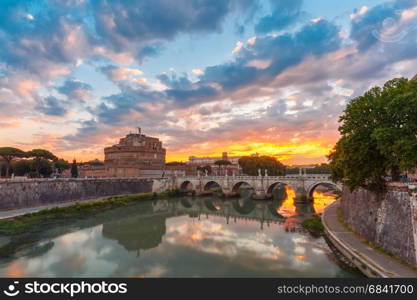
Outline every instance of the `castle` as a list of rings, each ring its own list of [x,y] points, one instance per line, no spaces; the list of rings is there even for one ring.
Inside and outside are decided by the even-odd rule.
[[[104,162],[107,175],[110,177],[136,177],[159,176],[161,175],[165,167],[166,149],[162,147],[162,142],[157,138],[147,136],[141,133],[141,129],[138,127],[138,133],[130,133],[125,137],[120,139],[119,143],[110,147],[106,147],[104,150],[105,158]]]

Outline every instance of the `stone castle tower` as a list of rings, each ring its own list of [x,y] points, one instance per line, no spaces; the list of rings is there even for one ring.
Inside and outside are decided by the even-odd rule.
[[[121,138],[118,144],[108,147],[104,149],[105,157],[105,165],[108,175],[114,177],[136,177],[141,176],[141,170],[159,170],[163,169],[165,165],[166,149],[162,147],[162,142],[157,138],[147,136],[142,134],[140,126],[138,129],[138,133],[130,133],[123,138]]]

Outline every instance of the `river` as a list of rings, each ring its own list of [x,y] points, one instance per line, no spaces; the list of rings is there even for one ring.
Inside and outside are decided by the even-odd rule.
[[[294,192],[287,188],[285,198],[280,200],[262,201],[253,201],[246,197],[235,199],[223,199],[212,196],[200,198],[188,197],[139,202],[132,205],[103,212],[90,217],[57,224],[48,224],[42,232],[8,238],[0,236],[0,276],[5,277],[350,277],[355,275],[339,266],[323,238],[313,237],[302,229],[300,223],[302,219],[315,213],[321,213],[324,207],[334,201],[334,197],[327,193],[315,191],[313,204],[297,204],[294,200]]]

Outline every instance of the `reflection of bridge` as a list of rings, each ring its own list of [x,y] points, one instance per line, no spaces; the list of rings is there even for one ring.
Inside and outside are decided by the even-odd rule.
[[[284,223],[288,218],[280,213],[280,209],[284,203],[284,199],[266,202],[252,201],[252,199],[245,198],[240,198],[227,201],[218,200],[211,198],[197,198],[191,199],[185,198],[180,201],[179,211],[182,213],[186,213],[199,219],[204,215],[208,216],[208,215],[224,217],[228,225],[230,220],[238,221],[242,220],[255,221],[260,223],[261,229],[265,223],[268,224]],[[303,203],[295,201],[289,205],[294,206],[295,215],[309,215],[314,213],[313,202]]]
[[[238,193],[240,188],[251,188],[255,191],[254,198],[259,199],[268,198],[272,196],[272,192],[277,186],[287,185],[295,191],[297,198],[300,198],[301,195],[311,196],[315,188],[320,185],[324,185],[336,189],[341,189],[341,185],[333,182],[329,179],[329,175],[325,174],[319,174],[315,175],[280,176],[192,176],[176,177],[172,179],[165,179],[170,181],[173,186],[170,188],[178,188],[185,191],[195,191],[199,194],[203,194],[213,189],[220,189],[227,195],[233,195]]]
[[[259,223],[261,229],[272,224],[284,223],[286,230],[295,231],[294,225],[291,221],[291,219],[280,214],[280,208],[283,208],[284,199],[271,201],[253,201],[249,198],[240,198],[223,200],[212,197],[192,198],[185,197],[176,199],[151,201],[142,202],[139,205],[121,209],[126,215],[114,219],[103,223],[103,236],[110,239],[117,240],[123,247],[129,251],[136,251],[139,256],[140,251],[155,248],[162,242],[162,238],[166,233],[166,218],[183,216],[187,215],[191,218],[198,220],[211,216],[225,217],[227,225],[231,222],[253,221]],[[295,211],[295,215],[308,215],[315,212],[311,202],[307,203],[295,202],[293,204]]]

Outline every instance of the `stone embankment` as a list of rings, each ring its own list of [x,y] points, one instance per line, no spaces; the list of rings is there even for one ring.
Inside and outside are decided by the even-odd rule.
[[[376,245],[400,258],[409,264],[417,267],[417,185],[395,184],[390,184],[386,193],[380,194],[363,189],[359,189],[351,193],[347,188],[343,189],[340,205],[340,210],[342,218],[351,229],[373,244]]]
[[[344,187],[341,199],[326,209],[322,217],[326,235],[333,246],[365,274],[370,277],[417,277],[416,269],[417,265],[417,185],[395,184],[390,184],[385,193],[376,193],[361,188],[352,192]]]
[[[154,179],[132,178],[101,178],[99,179],[48,179],[26,180],[18,180],[0,181],[0,210],[9,210],[30,207],[42,206],[59,203],[76,201],[111,196],[154,192],[153,183]]]

